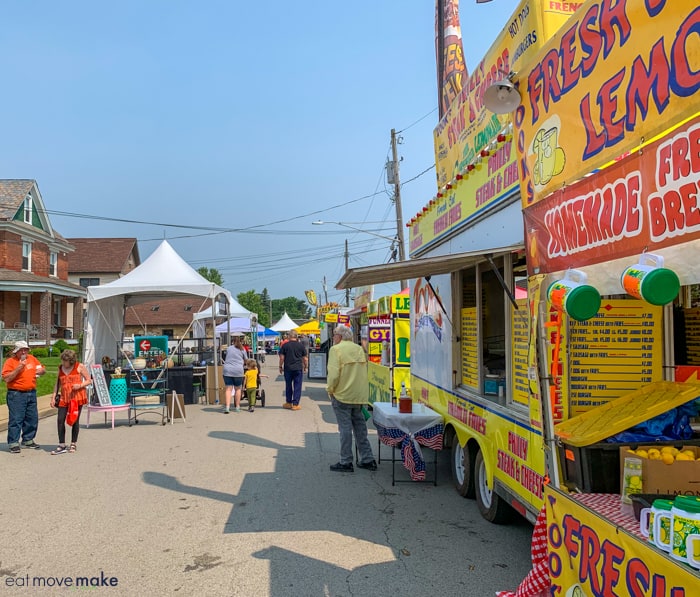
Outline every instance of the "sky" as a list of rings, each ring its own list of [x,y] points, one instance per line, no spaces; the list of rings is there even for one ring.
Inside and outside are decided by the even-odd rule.
[[[3,142],[0,146],[0,179],[35,179],[54,228],[65,237],[136,237],[143,261],[165,238],[192,267],[217,268],[232,294],[266,288],[272,298],[299,297],[311,288],[329,300],[344,303],[345,292],[334,287],[345,270],[345,240],[350,268],[389,262],[391,255],[389,238],[397,234],[393,189],[386,181],[385,162],[391,155],[391,129],[398,131],[403,224],[436,194],[432,132],[438,121],[433,0],[357,0],[353,2],[268,2],[128,0],[117,2],[31,0],[4,4],[0,50],[3,79]],[[470,71],[481,59],[518,4],[515,0],[497,0],[484,4],[461,0],[460,12],[465,60]],[[398,283],[375,288],[375,297],[399,291]]]

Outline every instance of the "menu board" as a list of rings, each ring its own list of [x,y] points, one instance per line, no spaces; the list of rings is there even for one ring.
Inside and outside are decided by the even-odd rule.
[[[90,367],[93,386],[100,404],[100,406],[111,406],[111,400],[104,372],[100,364],[91,364]]]
[[[686,365],[700,365],[700,309],[696,308],[684,309],[687,358]]]
[[[570,321],[567,349],[561,353],[568,353],[570,415],[574,416],[636,390],[642,386],[663,379],[662,357],[663,327],[662,309],[640,300],[604,300],[597,315],[588,321]]]
[[[478,350],[478,343],[477,311],[476,307],[470,307],[461,309],[461,357],[462,385],[478,389],[479,387]]]
[[[516,299],[517,309],[511,308],[512,348],[512,373],[513,381],[510,396],[513,402],[527,407],[529,403],[528,355],[529,351],[529,322],[527,298]]]
[[[325,352],[311,352],[308,356],[309,360],[308,379],[324,379],[327,377],[326,360],[327,356]]]

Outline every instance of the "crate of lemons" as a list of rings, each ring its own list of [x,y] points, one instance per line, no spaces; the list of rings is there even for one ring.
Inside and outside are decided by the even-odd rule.
[[[627,453],[636,457],[651,460],[657,460],[663,462],[664,464],[671,465],[678,461],[694,461],[698,459],[698,449],[694,447],[687,447],[677,448],[673,446],[650,447],[644,446],[636,449],[628,448]]]

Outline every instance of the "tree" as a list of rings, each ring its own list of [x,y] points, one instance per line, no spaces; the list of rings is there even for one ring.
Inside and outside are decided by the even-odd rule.
[[[257,314],[259,322],[265,326],[263,316],[267,310],[267,305],[263,304],[260,294],[256,293],[255,290],[250,290],[245,292],[239,293],[236,297],[237,301],[244,307],[250,311]]]
[[[282,299],[274,299],[274,303],[275,309],[279,311],[280,316],[285,310],[291,319],[298,320],[306,320],[312,318],[311,310],[306,301],[295,297],[287,297]]]
[[[224,282],[222,276],[218,269],[212,268],[203,267],[197,268],[197,272],[203,277],[209,281],[222,287]]]
[[[257,313],[259,324],[269,327],[281,318],[285,310],[291,319],[307,320],[311,318],[312,314],[311,310],[305,301],[294,297],[288,297],[280,299],[271,298],[267,289],[265,287],[261,293],[251,290],[239,294],[235,297],[241,305],[252,312]]]

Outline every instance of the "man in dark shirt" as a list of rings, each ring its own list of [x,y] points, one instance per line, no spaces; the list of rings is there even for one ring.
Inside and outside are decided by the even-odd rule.
[[[299,404],[301,396],[301,390],[303,375],[308,370],[308,353],[303,344],[299,341],[297,332],[291,331],[288,335],[289,340],[281,346],[279,354],[279,368],[280,374],[284,373],[285,383],[285,391],[286,401],[283,405],[284,409],[298,410],[302,407]]]

